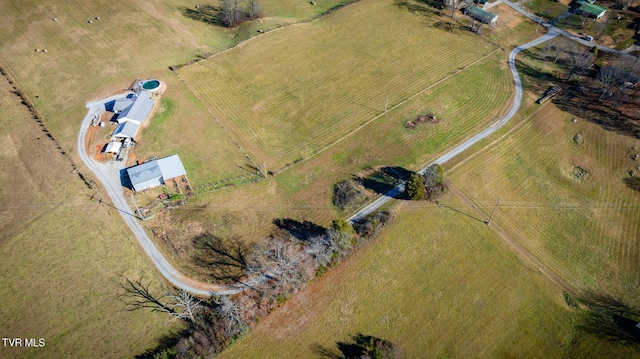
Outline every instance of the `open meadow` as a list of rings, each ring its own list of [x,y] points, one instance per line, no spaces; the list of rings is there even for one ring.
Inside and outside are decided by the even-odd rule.
[[[479,153],[470,160],[457,165],[449,174],[453,182],[484,212],[489,213],[498,198],[500,202],[494,214],[494,221],[566,280],[583,290],[597,288],[616,295],[635,305],[640,304],[640,291],[637,280],[640,269],[638,262],[640,231],[640,193],[624,184],[631,170],[637,171],[638,162],[629,157],[639,151],[640,140],[604,130],[595,124],[579,119],[574,123],[571,114],[561,111],[552,104],[547,104],[520,127],[496,144]]]
[[[112,358],[131,357],[157,345],[157,338],[179,329],[179,325],[166,325],[166,318],[143,312],[125,312],[123,304],[118,301],[119,285],[126,277],[136,278],[142,275],[158,284],[160,280],[115,210],[89,199],[96,192],[88,188],[73,171],[69,158],[63,155],[22,104],[3,76],[0,80],[0,125],[3,129],[0,139],[0,264],[0,299],[0,334],[6,338],[44,338],[45,346],[41,348],[11,348],[0,345],[0,358],[72,358],[89,357]]]
[[[390,108],[458,70],[472,64],[486,56],[497,47],[485,41],[472,40],[471,34],[460,34],[434,28],[433,23],[391,0],[371,0],[354,4],[319,20],[282,29],[201,62],[179,69],[179,74],[213,113],[217,121],[227,128],[259,165],[266,163],[267,169],[278,172],[288,165],[309,157],[338,141],[385,110],[385,104]]]
[[[427,202],[405,203],[396,207],[396,219],[375,239],[342,264],[311,284],[309,288],[291,299],[220,356],[220,358],[339,358],[337,342],[349,342],[350,336],[358,333],[388,340],[397,344],[405,358],[454,357],[560,357],[570,352],[577,312],[565,304],[560,290],[552,285],[538,272],[522,263],[484,223],[444,207]],[[442,200],[453,206],[463,205],[458,197],[450,192]]]

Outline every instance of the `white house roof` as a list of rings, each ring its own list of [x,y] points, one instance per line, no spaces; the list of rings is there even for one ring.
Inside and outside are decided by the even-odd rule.
[[[122,144],[121,142],[109,142],[106,148],[106,152],[109,153],[117,153],[120,151]]]
[[[131,184],[134,186],[154,178],[162,177],[163,180],[165,180],[184,175],[186,175],[186,172],[177,154],[164,158],[147,162],[127,169]]]
[[[122,98],[117,100],[116,100],[113,106],[113,112],[116,113],[120,113],[132,105],[134,101],[130,98]]]
[[[133,138],[137,132],[139,127],[140,126],[136,123],[131,121],[126,121],[118,125],[113,133],[114,138],[115,137],[128,138]]]
[[[117,119],[119,123],[126,121],[133,121],[139,124],[143,122],[148,116],[152,109],[154,105],[154,101],[150,92],[143,91],[139,92],[132,105],[123,110],[119,115]],[[115,110],[115,103],[114,108]]]
[[[164,179],[169,179],[181,176],[186,175],[186,172],[180,159],[178,155],[174,155],[157,160],[159,168],[162,173]]]

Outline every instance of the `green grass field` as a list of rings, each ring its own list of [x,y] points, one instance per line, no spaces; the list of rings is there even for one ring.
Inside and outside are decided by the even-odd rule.
[[[542,275],[522,264],[485,224],[445,208],[421,202],[416,204],[402,204],[396,212],[396,220],[377,238],[342,264],[312,284],[308,290],[294,297],[276,312],[261,322],[247,337],[243,338],[222,354],[220,358],[307,357],[320,357],[315,350],[319,346],[337,353],[336,341],[348,341],[350,335],[358,333],[380,337],[397,343],[406,358],[444,357],[559,357],[568,354],[573,337],[572,329],[577,314],[564,304],[560,290],[551,286]],[[442,200],[451,203],[458,199],[450,193]]]
[[[10,348],[0,345],[0,358],[76,358],[89,357],[112,358],[131,357],[157,345],[156,339],[179,328],[174,325],[166,325],[166,318],[145,312],[124,312],[124,306],[117,299],[124,277],[136,278],[142,274],[159,284],[159,279],[145,257],[138,249],[136,240],[130,234],[116,211],[90,201],[91,192],[73,171],[70,162],[47,137],[9,86],[3,77],[0,82],[0,124],[3,129],[0,139],[0,274],[0,299],[0,334],[7,338],[44,338],[44,348]]]
[[[568,281],[583,289],[600,288],[634,303],[640,303],[640,295],[636,279],[640,270],[638,263],[638,239],[640,235],[640,194],[624,185],[623,180],[637,164],[629,156],[634,146],[638,149],[640,141],[603,130],[597,125],[581,120],[575,124],[571,122],[571,114],[561,112],[552,105],[548,105],[537,113],[523,126],[496,145],[455,169],[449,176],[481,208],[489,212],[496,199],[500,197],[500,205],[494,215],[495,221]],[[573,140],[578,133],[584,141],[578,144]]]
[[[311,23],[294,26],[272,33],[202,62],[183,68],[179,72],[201,100],[233,134],[258,163],[266,162],[268,167],[277,171],[299,159],[307,158],[335,142],[361,125],[384,111],[387,95],[389,108],[435,83],[458,69],[471,64],[489,53],[490,45],[483,41],[471,41],[471,34],[447,32],[430,27],[425,20],[388,0],[359,2],[327,17]]]

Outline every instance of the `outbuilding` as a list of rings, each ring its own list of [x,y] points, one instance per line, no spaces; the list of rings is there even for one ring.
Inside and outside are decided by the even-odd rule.
[[[114,141],[115,142],[109,142],[107,145],[105,152],[108,153],[119,153],[120,150],[122,146],[122,142],[118,142]]]
[[[580,5],[578,9],[578,13],[582,13],[594,18],[598,19],[605,15],[608,10],[601,6],[597,5],[590,1],[580,0],[576,1]]]
[[[173,155],[171,156],[147,162],[128,168],[127,171],[131,185],[135,191],[141,191],[150,188],[156,187],[164,184],[166,180],[186,175],[186,172],[182,163],[178,155]]]
[[[489,12],[474,6],[469,6],[465,8],[465,14],[470,17],[474,19],[482,22],[488,24],[492,24],[497,21],[498,15]]]

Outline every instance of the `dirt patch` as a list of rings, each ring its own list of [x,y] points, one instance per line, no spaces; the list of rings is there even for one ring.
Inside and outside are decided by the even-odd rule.
[[[568,164],[562,168],[562,172],[565,176],[581,183],[583,183],[588,179],[590,175],[589,171],[581,166],[574,164]]]
[[[498,5],[493,7],[488,10],[488,11],[499,16],[496,22],[493,26],[494,31],[510,30],[518,26],[525,19],[514,11],[508,6],[503,4]]]

